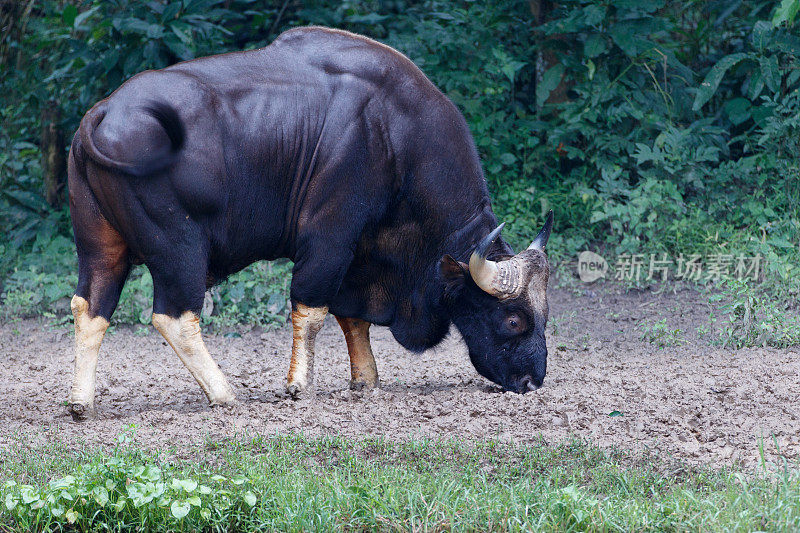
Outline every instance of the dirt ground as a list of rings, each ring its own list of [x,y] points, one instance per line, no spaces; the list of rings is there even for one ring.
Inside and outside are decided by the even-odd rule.
[[[502,392],[476,373],[456,332],[438,347],[420,355],[405,352],[386,329],[373,327],[372,338],[382,384],[379,390],[357,392],[348,390],[349,370],[344,339],[334,320],[329,318],[317,340],[316,395],[296,402],[282,395],[292,334],[288,327],[275,331],[245,333],[239,338],[210,334],[206,343],[235,388],[240,404],[228,409],[210,409],[197,386],[174,353],[154,330],[138,336],[132,328],[118,327],[104,340],[98,370],[98,420],[73,424],[63,405],[70,385],[72,336],[68,328],[53,328],[40,321],[23,321],[0,326],[0,396],[5,400],[0,415],[0,448],[15,441],[35,445],[57,440],[76,447],[86,444],[113,445],[123,428],[135,424],[137,443],[152,448],[179,447],[245,434],[268,434],[301,431],[309,435],[336,434],[351,436],[494,438],[522,443],[535,442],[540,435],[551,443],[575,435],[597,444],[636,450],[646,448],[667,457],[695,463],[752,465],[758,460],[761,441],[769,459],[800,457],[800,348],[720,350],[698,336],[697,328],[708,322],[707,299],[690,290],[674,294],[624,293],[616,287],[578,287],[550,290],[551,318],[548,328],[548,375],[543,389],[524,395]],[[680,329],[678,345],[661,348],[642,339],[636,325],[666,317],[671,330]]]

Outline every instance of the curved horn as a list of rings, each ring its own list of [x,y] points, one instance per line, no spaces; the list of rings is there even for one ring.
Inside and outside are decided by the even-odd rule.
[[[537,250],[544,251],[552,229],[554,216],[552,209],[548,213],[545,223],[527,250]]]
[[[489,294],[495,296],[501,296],[500,291],[498,291],[496,282],[498,278],[499,268],[496,262],[486,259],[486,255],[489,247],[492,243],[499,235],[506,223],[502,223],[481,241],[474,250],[469,261],[469,272],[476,285]]]

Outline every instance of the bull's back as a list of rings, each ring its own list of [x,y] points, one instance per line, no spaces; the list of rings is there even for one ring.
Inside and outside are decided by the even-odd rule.
[[[143,259],[162,250],[136,233],[138,224],[130,219],[130,213],[145,214],[165,234],[192,222],[203,226],[195,233],[207,237],[211,267],[219,278],[254,261],[294,255],[302,220],[313,218],[308,209],[319,209],[333,181],[345,182],[376,204],[362,214],[376,219],[391,192],[395,177],[386,158],[387,143],[408,146],[403,136],[415,137],[406,125],[419,123],[419,102],[429,99],[428,105],[438,105],[443,97],[411,61],[390,48],[363,37],[336,30],[312,27],[289,30],[264,49],[219,55],[180,63],[162,70],[145,72],[130,79],[101,104],[105,115],[94,134],[98,147],[120,160],[135,161],[159,151],[153,148],[167,139],[141,110],[149,101],[164,101],[174,105],[186,130],[179,160],[146,179],[130,180],[127,175],[98,174],[94,180],[120,180],[120,188],[94,182],[93,187],[118,190],[121,196],[110,204],[144,203],[139,210],[125,209],[112,219],[121,220],[119,229]],[[383,162],[359,170],[363,175],[320,173],[352,153],[371,151],[364,159]],[[348,199],[342,196],[338,210],[348,210]],[[365,209],[360,204],[351,210],[356,217]],[[354,195],[352,202],[364,204],[364,198]]]

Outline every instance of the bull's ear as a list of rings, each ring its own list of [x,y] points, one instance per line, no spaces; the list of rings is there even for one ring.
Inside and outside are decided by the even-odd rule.
[[[440,271],[443,279],[449,283],[456,282],[463,282],[464,278],[468,272],[468,265],[458,261],[448,254],[445,254],[440,261]]]
[[[469,275],[467,264],[458,261],[448,254],[442,257],[440,261],[440,270],[444,285],[444,290],[443,294],[446,301],[455,301],[465,286],[466,280]]]

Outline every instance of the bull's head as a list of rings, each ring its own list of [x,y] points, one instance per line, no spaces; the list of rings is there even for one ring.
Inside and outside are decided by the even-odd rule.
[[[553,223],[553,215],[551,210],[544,225],[529,247],[515,256],[497,262],[487,259],[487,250],[503,229],[503,223],[480,242],[470,257],[469,264],[459,262],[447,255],[441,259],[441,271],[446,284],[445,299],[452,320],[461,333],[468,347],[471,360],[478,372],[507,390],[523,393],[539,388],[546,376],[547,350],[544,331],[548,315],[547,289],[549,269],[545,248]]]

